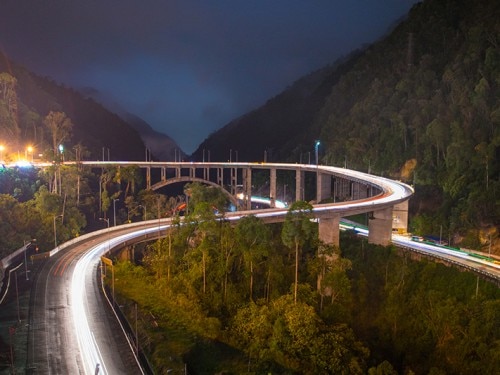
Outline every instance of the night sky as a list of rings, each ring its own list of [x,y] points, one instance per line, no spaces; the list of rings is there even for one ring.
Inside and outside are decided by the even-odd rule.
[[[0,0],[0,47],[8,56],[40,75],[51,77],[60,83],[77,88],[92,87],[130,112],[144,119],[155,129],[172,137],[186,153],[191,153],[211,133],[235,118],[263,104],[302,76],[333,62],[338,58],[365,44],[377,40],[408,12],[416,0],[207,0],[203,1],[183,0]]]

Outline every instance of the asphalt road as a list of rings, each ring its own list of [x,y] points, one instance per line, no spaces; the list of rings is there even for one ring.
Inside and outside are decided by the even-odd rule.
[[[27,354],[27,374],[86,374],[90,373],[109,374],[141,374],[140,370],[122,331],[101,291],[99,272],[98,273],[99,258],[95,259],[84,268],[80,267],[77,271],[83,280],[81,301],[85,312],[86,322],[81,315],[75,315],[75,296],[72,290],[75,266],[91,250],[95,239],[68,248],[45,261],[33,284],[30,304],[29,335]],[[88,362],[82,359],[81,341],[77,336],[77,327],[86,325],[88,320],[90,333],[106,363],[106,369],[99,368],[99,372],[93,367],[90,371]]]

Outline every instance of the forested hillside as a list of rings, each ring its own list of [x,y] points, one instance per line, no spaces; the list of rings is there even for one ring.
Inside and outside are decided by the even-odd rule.
[[[442,235],[456,243],[477,248],[496,238],[500,218],[500,3],[495,0],[466,1],[462,0],[428,0],[414,6],[407,17],[386,37],[343,62],[305,78],[255,111],[236,120],[207,139],[200,147],[222,152],[220,160],[228,159],[229,148],[239,151],[240,160],[262,160],[265,149],[270,151],[268,160],[307,162],[307,152],[314,152],[314,139],[321,140],[320,157],[324,164],[341,166],[402,179],[416,186],[416,197],[413,201],[413,231],[429,234]]]
[[[494,374],[499,365],[498,347],[500,310],[499,287],[472,274],[426,260],[414,261],[411,254],[395,248],[373,245],[353,233],[341,233],[341,248],[318,241],[316,224],[310,220],[312,207],[306,202],[295,202],[290,208],[284,223],[268,225],[255,216],[246,216],[234,225],[223,219],[223,212],[214,212],[212,202],[225,200],[219,191],[195,184],[190,185],[189,213],[181,221],[176,217],[166,237],[158,241],[123,251],[114,262],[115,282],[107,278],[109,293],[113,287],[120,306],[138,335],[137,339],[150,361],[155,374],[186,371],[193,374],[232,373],[239,374]],[[130,262],[130,255],[143,253],[142,261]]]
[[[4,157],[14,152],[24,153],[27,146],[31,144],[36,154],[41,153],[53,148],[52,141],[53,132],[44,124],[44,120],[50,112],[65,114],[72,124],[71,128],[64,140],[64,145],[67,153],[73,153],[73,147],[78,144],[88,152],[82,152],[80,156],[95,160],[103,158],[103,149],[105,159],[118,160],[122,159],[131,160],[143,160],[145,155],[144,146],[138,133],[126,122],[91,99],[84,98],[81,94],[74,90],[57,84],[49,79],[40,77],[8,60],[8,56],[0,55],[0,141],[5,148]]]
[[[387,39],[369,48],[364,55],[333,89],[318,121],[322,126],[321,138],[327,146],[324,162],[334,164],[346,163],[354,168],[400,177],[417,185],[417,191],[433,190],[434,202],[441,206],[440,217],[432,230],[436,231],[440,225],[452,231],[461,228],[476,228],[483,224],[500,225],[499,189],[500,157],[500,4],[496,1],[436,1],[430,0],[414,7],[408,20],[399,25]],[[479,238],[471,239],[469,245],[478,245]]]

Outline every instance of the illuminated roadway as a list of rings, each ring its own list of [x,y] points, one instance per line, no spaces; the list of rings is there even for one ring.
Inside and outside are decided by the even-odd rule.
[[[30,308],[30,333],[28,347],[27,372],[33,374],[139,374],[143,373],[133,353],[133,344],[129,342],[102,293],[97,275],[100,257],[115,246],[121,245],[132,237],[138,240],[158,237],[158,223],[141,223],[140,230],[134,224],[91,233],[68,242],[53,250],[49,259],[45,262],[34,283]]]
[[[108,310],[96,277],[100,257],[110,249],[134,242],[152,239],[164,234],[169,222],[168,218],[112,228],[88,235],[89,239],[74,241],[79,244],[64,244],[59,251],[51,257],[50,262],[46,263],[35,287],[44,287],[44,292],[34,294],[38,298],[34,302],[31,325],[32,368],[37,370],[33,373],[70,374],[95,374],[96,367],[99,363],[100,374],[143,374],[134,355],[134,344],[129,342],[112,316],[102,310]],[[414,242],[403,236],[394,236],[393,241],[396,245],[418,248],[443,259],[481,269],[489,268],[489,273],[500,279],[500,266],[431,246]],[[246,214],[253,214],[264,219],[271,217],[269,210],[228,213],[226,219],[237,220]],[[276,215],[285,215],[287,210],[273,210]]]
[[[143,373],[134,354],[135,350],[133,342],[127,338],[116,319],[111,315],[108,301],[102,295],[97,274],[101,256],[110,249],[132,243],[156,238],[165,233],[169,219],[162,219],[113,227],[85,235],[68,242],[53,250],[49,259],[44,265],[34,285],[32,309],[30,320],[30,334],[28,360],[28,366],[33,374],[139,374]],[[408,199],[414,191],[408,185],[354,171],[340,169],[343,173],[355,179],[363,180],[379,187],[382,193],[377,196],[357,201],[314,205],[313,211],[315,216],[319,217],[336,213],[344,215],[388,207]],[[467,264],[478,270],[486,270],[495,278],[500,279],[500,267],[495,263],[486,264],[439,250],[426,248],[407,239],[393,238],[393,242],[408,247],[419,247],[420,251],[433,252],[436,256]],[[225,218],[232,221],[249,214],[253,214],[267,222],[283,221],[288,210],[276,208],[241,212],[227,213]],[[337,171],[337,167],[314,167],[331,171]]]

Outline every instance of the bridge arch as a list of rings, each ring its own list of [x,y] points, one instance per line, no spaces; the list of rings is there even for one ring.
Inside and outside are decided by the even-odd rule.
[[[215,187],[221,190],[225,195],[235,206],[235,207],[239,207],[238,199],[229,192],[217,183],[211,181],[196,177],[184,176],[174,178],[162,180],[156,184],[152,185],[150,189],[154,191],[159,189],[165,186],[177,183],[181,183],[198,182],[207,185]]]

